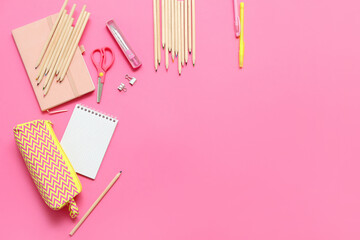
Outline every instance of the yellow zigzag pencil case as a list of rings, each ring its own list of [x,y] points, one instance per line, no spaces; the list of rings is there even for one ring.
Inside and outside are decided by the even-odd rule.
[[[78,214],[78,208],[73,198],[80,193],[82,189],[81,184],[71,164],[61,146],[54,132],[50,121],[38,120],[34,121],[18,125],[13,129],[16,142],[31,176],[40,194],[47,205],[54,210],[59,210],[67,204],[69,206],[70,216],[74,219]]]

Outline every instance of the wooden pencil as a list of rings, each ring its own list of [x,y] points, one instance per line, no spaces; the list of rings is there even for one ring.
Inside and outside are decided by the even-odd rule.
[[[69,43],[71,39],[71,37],[74,31],[74,27],[72,26],[70,26],[70,29],[67,36],[64,44],[62,48],[57,62],[54,69],[55,71],[55,76],[59,75],[58,74],[59,68],[60,70],[60,65],[64,62],[65,56]]]
[[[81,12],[77,20],[75,27],[73,31],[69,42],[68,43],[64,53],[64,57],[58,67],[58,72],[57,77],[58,75],[58,80],[56,81],[61,81],[64,80],[60,78],[61,74],[62,76],[65,70],[65,66],[67,61],[70,57],[71,52],[71,48],[74,44],[79,33],[83,22],[86,16],[86,12],[87,13],[84,9],[85,9],[86,6],[84,6],[83,9],[84,11],[81,11]]]
[[[58,41],[56,45],[53,50],[53,53],[50,59],[49,64],[46,70],[45,69],[45,74],[46,76],[51,69],[55,65],[54,61],[56,61],[58,57],[63,44],[64,44],[66,32],[69,31],[69,28],[72,24],[74,20],[74,18],[72,18],[72,16],[75,10],[76,6],[76,4],[74,4],[65,23],[61,33]]]
[[[75,51],[77,47],[87,23],[90,15],[90,13],[86,12],[85,18],[82,23],[81,26],[80,30],[73,45],[70,48],[70,56],[67,60],[66,64],[65,65],[64,71],[62,73],[60,77],[60,81],[62,81],[64,78],[67,72],[74,55]]]
[[[188,40],[188,45],[189,53],[191,53],[192,45],[192,32],[191,28],[192,30],[191,24],[192,26],[191,17],[192,19],[191,14],[192,16],[191,10],[192,0],[188,0],[188,37],[187,42]]]
[[[159,66],[161,62],[161,39],[160,30],[161,32],[160,27],[160,5],[159,0],[157,0],[157,39],[158,45],[157,49],[158,53],[157,52],[158,61]]]
[[[169,43],[168,45],[168,0],[165,0],[164,2],[164,6],[163,10],[165,11],[164,17],[165,15],[164,24],[164,31],[166,32],[162,33],[165,35],[165,50],[164,48],[165,56],[165,68],[168,69],[169,64],[168,47]]]
[[[54,53],[59,42],[61,38],[62,35],[63,37],[64,28],[67,22],[68,22],[69,16],[67,13],[64,17],[64,21],[62,23],[59,27],[59,32],[58,32],[56,37],[55,38],[54,44],[51,46],[50,53],[46,62],[45,63],[44,67],[45,71],[45,77],[47,74],[48,70],[50,63],[51,65],[51,60],[53,59]]]
[[[58,24],[60,20],[64,15],[65,11],[64,11],[66,6],[68,2],[68,0],[65,0],[61,9],[59,12],[58,16],[54,24],[46,42],[43,48],[36,64],[35,69],[37,69],[41,62],[47,49],[58,26]]]
[[[72,32],[71,37],[68,43],[64,52],[64,56],[57,67],[57,69],[60,69],[58,75],[57,73],[58,78],[57,82],[59,82],[63,81],[65,76],[67,72],[66,66],[67,62],[72,60],[71,56],[72,50],[76,44],[77,37],[79,36],[82,27],[85,19],[87,15],[86,11],[82,12],[78,18],[75,26]]]
[[[171,50],[172,60],[174,63],[175,53],[175,5],[174,7],[175,3],[175,0],[170,0],[171,2],[171,26],[172,30],[171,33],[172,37],[171,42],[172,46]]]
[[[181,57],[181,63],[183,67],[184,65],[184,34],[184,1],[180,1],[180,11],[181,9],[180,16],[180,29],[181,33],[180,35],[181,41],[180,39],[181,47],[180,45]]]
[[[165,4],[165,0],[162,0],[161,3],[161,28],[162,46],[164,49],[165,45],[165,34],[164,34],[166,30],[164,29],[166,28],[165,25],[165,20],[166,22],[165,15],[166,9]]]
[[[180,1],[177,1],[177,31],[178,53],[178,67],[179,75],[181,75],[182,67],[181,58],[182,60],[181,51],[181,42],[180,25],[180,12],[181,8],[180,5]]]
[[[108,185],[102,193],[92,205],[89,209],[81,219],[72,230],[69,234],[72,236],[86,219],[94,209],[107,193],[110,189],[113,186],[120,176],[122,172],[121,170],[113,179]]]
[[[178,36],[178,50],[177,48],[178,55],[179,57],[181,50],[181,8],[180,1],[177,1],[177,20]]]
[[[188,15],[187,17],[188,9],[188,0],[184,0],[184,56],[185,62],[187,65],[188,57],[188,52],[189,54],[188,47]]]
[[[44,60],[41,62],[40,66],[40,70],[38,75],[36,79],[41,82],[42,78],[43,79],[45,72],[46,69],[52,53],[53,51],[53,49],[59,38],[60,33],[64,24],[66,20],[68,15],[65,12],[65,16],[61,18],[60,22],[59,20],[59,25],[56,30],[52,40],[50,43],[46,53],[45,56]]]
[[[51,81],[50,85],[51,84],[56,73],[56,69],[60,61],[59,62],[59,57],[60,53],[63,48],[64,43],[66,42],[69,37],[69,33],[71,33],[71,25],[74,19],[72,18],[71,18],[66,30],[61,41],[61,47],[58,47],[55,54],[57,55],[56,59],[55,59],[49,69],[49,72],[47,72],[51,74],[46,76],[48,76],[44,84],[43,89],[45,89],[45,88],[49,82],[50,81]]]
[[[157,71],[158,65],[157,48],[157,21],[156,17],[157,19],[156,6],[156,0],[153,0],[153,14],[154,36],[154,54],[155,66],[154,64],[155,68],[155,71]]]
[[[168,50],[170,53],[172,48],[171,35],[172,37],[171,32],[171,4],[172,0],[167,0],[167,18],[168,34]]]
[[[79,31],[82,20],[83,21],[85,14],[86,5],[84,5],[80,13],[75,26],[71,33],[70,38],[67,43],[64,50],[62,59],[61,59],[59,64],[57,67],[56,72],[56,76],[57,76],[62,73],[59,72],[63,71],[64,66],[66,61],[69,56],[70,52],[70,47],[75,40],[76,36]],[[59,79],[58,80],[59,82]]]
[[[196,50],[195,46],[196,48],[195,41],[196,37],[195,22],[195,0],[192,0],[192,58],[193,66],[195,66],[196,55],[195,55],[196,53],[195,48]]]
[[[175,14],[174,14],[175,34],[174,32],[175,36],[175,56],[177,56],[178,52],[178,10],[177,12],[178,6],[178,0],[174,0],[174,8]]]
[[[164,16],[162,21],[162,25],[163,31],[162,29],[162,34],[164,41],[163,39],[164,44],[163,47],[165,50],[165,46],[167,39],[167,0],[163,0],[163,4],[161,8],[162,10],[162,12]]]
[[[39,78],[40,72],[44,69],[45,63],[49,57],[49,56],[51,53],[50,49],[51,47],[54,43],[53,43],[55,40],[55,36],[56,36],[60,26],[61,22],[64,21],[65,16],[66,18],[67,12],[65,8],[62,13],[62,15],[59,21],[51,39],[49,44],[48,45],[44,55],[41,61],[37,67],[36,68],[36,69],[40,69],[38,76],[36,79],[37,81]]]

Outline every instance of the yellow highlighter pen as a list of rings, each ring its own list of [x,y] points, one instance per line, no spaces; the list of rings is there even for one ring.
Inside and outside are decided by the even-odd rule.
[[[244,37],[243,39],[244,31],[244,2],[241,2],[240,5],[240,20],[241,28],[239,44],[239,67],[241,68],[243,67],[244,53]]]

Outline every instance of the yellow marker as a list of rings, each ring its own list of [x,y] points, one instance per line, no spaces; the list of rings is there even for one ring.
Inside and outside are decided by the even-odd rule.
[[[240,5],[240,18],[241,30],[240,34],[239,49],[239,67],[241,68],[243,67],[244,53],[244,41],[243,37],[244,29],[244,2],[241,2]]]

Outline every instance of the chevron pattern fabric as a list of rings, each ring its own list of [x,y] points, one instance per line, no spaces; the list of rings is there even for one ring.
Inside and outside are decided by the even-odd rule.
[[[70,171],[56,143],[58,142],[52,130],[50,131],[51,126],[49,121],[36,120],[25,124],[18,125],[14,130],[15,139],[19,149],[22,154],[23,158],[37,188],[45,202],[50,208],[57,210],[63,207],[64,205],[69,204],[69,209],[76,211],[69,214],[73,217],[77,215],[78,211],[77,207],[73,199],[79,192],[74,182]]]
[[[68,205],[71,218],[75,218],[79,213],[79,210],[73,198],[69,200]]]

